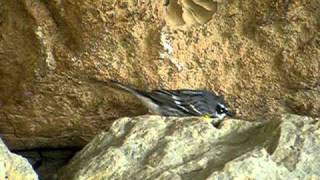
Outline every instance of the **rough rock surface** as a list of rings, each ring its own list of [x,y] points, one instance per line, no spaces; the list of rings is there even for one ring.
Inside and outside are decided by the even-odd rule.
[[[37,180],[38,178],[37,174],[36,174],[32,168],[32,167],[26,159],[20,156],[10,152],[6,146],[0,138],[0,179],[3,180]]]
[[[266,133],[261,132],[264,128],[263,124],[257,123],[244,122],[237,120],[227,120],[220,129],[215,128],[211,125],[196,118],[187,118],[183,119],[171,118],[165,118],[157,116],[143,116],[135,118],[123,118],[116,121],[108,132],[105,132],[99,135],[91,142],[78,154],[73,159],[61,173],[60,179],[108,179],[112,178],[117,179],[152,179],[156,177],[160,177],[167,179],[180,177],[189,178],[202,178],[210,175],[213,170],[221,168],[225,163],[246,152],[255,147],[263,144]]]
[[[193,118],[184,119],[164,118],[156,116],[146,116],[134,118],[123,118],[116,121],[108,132],[100,134],[72,159],[70,163],[60,172],[59,179],[207,179],[231,179],[236,177],[242,179],[311,179],[315,177],[320,178],[320,119],[306,117],[294,115],[283,115],[281,122],[276,121],[258,122],[247,122],[239,120],[229,119],[222,124],[219,129]]]
[[[205,7],[200,0],[169,0],[182,8],[182,12],[173,12],[186,23],[192,23],[193,27],[183,30],[177,30],[168,22],[174,18],[170,9],[172,4],[163,7],[164,1],[138,0],[127,1],[123,0],[94,1],[90,0],[75,1],[69,0],[50,1],[32,0],[1,0],[0,8],[0,132],[8,146],[15,149],[82,146],[92,139],[100,130],[109,128],[114,119],[125,116],[132,116],[146,113],[145,109],[133,98],[86,81],[87,77],[111,78],[143,88],[165,88],[174,89],[178,88],[209,89],[224,95],[232,108],[237,110],[240,119],[254,119],[265,114],[285,111],[312,116],[319,116],[320,108],[320,72],[319,68],[320,46],[319,26],[320,12],[320,0],[294,1],[272,1],[266,0],[224,1],[220,0],[208,6],[213,9],[203,16],[197,10],[198,6]],[[190,13],[196,20],[196,25],[189,21]],[[199,5],[187,5],[191,2]]]
[[[280,126],[281,134],[275,150],[270,156],[264,149],[256,149],[226,164],[222,170],[213,173],[209,178],[225,179],[229,179],[235,177],[243,178],[250,177],[255,177],[255,179],[320,179],[320,119],[293,115],[286,115],[282,117],[282,122]]]

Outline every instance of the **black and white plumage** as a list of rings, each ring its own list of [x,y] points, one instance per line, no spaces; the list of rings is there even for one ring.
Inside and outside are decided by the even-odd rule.
[[[95,80],[97,81],[105,83],[112,85],[129,92],[134,95],[154,114],[165,116],[176,116],[180,117],[189,116],[207,116],[213,118],[217,118],[221,120],[226,116],[232,116],[233,114],[229,112],[225,102],[222,97],[217,96],[215,93],[204,90],[191,90],[187,89],[173,90],[167,90],[163,89],[153,90],[149,92],[140,90],[118,82],[113,80],[109,80],[105,81]]]

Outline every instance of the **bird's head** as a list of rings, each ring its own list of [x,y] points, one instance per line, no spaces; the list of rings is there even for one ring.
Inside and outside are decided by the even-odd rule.
[[[214,93],[211,94],[207,96],[208,102],[209,107],[210,105],[210,112],[209,116],[212,118],[217,118],[221,120],[226,116],[232,117],[236,114],[230,111],[229,112],[228,106],[224,99],[224,96],[219,96]]]
[[[228,109],[225,104],[221,102],[222,103],[217,103],[215,107],[215,113],[212,115],[217,118],[222,119],[226,116],[233,117],[234,115],[235,114],[228,110]]]

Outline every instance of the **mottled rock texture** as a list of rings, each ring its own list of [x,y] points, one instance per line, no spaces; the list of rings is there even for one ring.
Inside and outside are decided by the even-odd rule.
[[[320,178],[320,119],[306,117],[294,115],[283,115],[281,121],[252,122],[230,119],[224,122],[218,129],[198,119],[190,118],[181,119],[169,118],[162,118],[158,116],[148,116],[133,118],[123,118],[116,121],[108,132],[100,134],[72,159],[70,163],[60,172],[59,179],[231,179],[235,178],[244,179],[305,179]]]
[[[222,170],[213,173],[209,178],[222,180],[226,179],[235,178],[245,179],[248,177],[253,177],[256,179],[319,179],[320,177],[320,119],[293,115],[283,115],[280,127],[281,134],[276,146],[276,148],[272,154],[268,154],[264,149],[256,149],[246,154],[227,163]]]
[[[193,26],[201,25],[207,22],[212,19],[212,15],[217,11],[217,1],[205,0],[167,0],[165,4],[166,8],[166,21],[170,26],[182,29],[187,28]]]
[[[0,132],[8,146],[15,149],[82,146],[103,129],[108,129],[114,119],[125,116],[132,116],[146,113],[145,109],[134,98],[87,81],[87,77],[96,77],[100,79],[111,78],[143,88],[187,88],[212,90],[224,95],[232,108],[238,112],[238,117],[244,119],[254,119],[267,113],[289,112],[311,116],[319,116],[320,108],[320,75],[319,71],[320,43],[319,30],[320,8],[319,0],[293,1],[250,0],[244,1],[220,1],[210,3],[206,6],[199,0],[173,0],[165,7],[163,1],[139,0],[84,0],[80,1],[66,0],[1,0],[0,8]],[[189,27],[179,30],[179,24],[172,24],[171,20],[175,18],[172,13]],[[171,3],[175,3],[182,11],[172,12]],[[209,8],[207,14],[201,14],[199,8]],[[194,22],[189,18],[195,18]]]
[[[26,159],[20,156],[10,152],[6,146],[0,138],[0,179],[3,180],[38,180],[38,178],[37,174],[33,171],[32,167]]]

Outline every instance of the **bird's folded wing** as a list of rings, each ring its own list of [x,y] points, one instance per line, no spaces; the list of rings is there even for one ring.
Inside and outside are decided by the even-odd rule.
[[[150,96],[161,104],[166,106],[170,106],[174,108],[176,108],[188,114],[198,116],[202,115],[206,113],[206,108],[207,104],[203,101],[202,94],[202,92],[189,90],[166,90],[160,89],[162,90],[155,90],[150,93]]]

